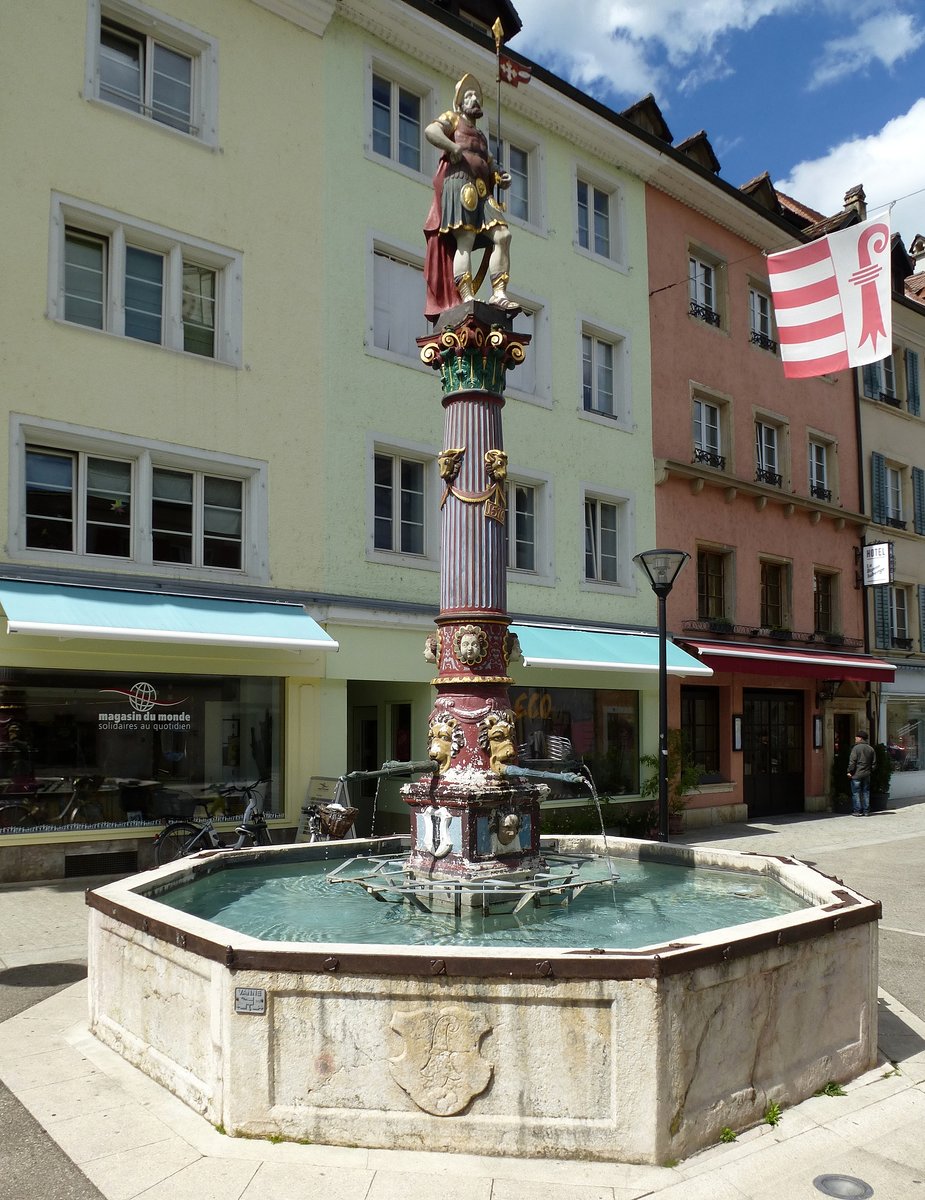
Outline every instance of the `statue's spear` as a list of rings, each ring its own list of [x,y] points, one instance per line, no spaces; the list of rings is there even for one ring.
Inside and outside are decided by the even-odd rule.
[[[501,49],[504,33],[500,18],[496,18],[491,28],[494,37],[496,49],[497,77],[497,110],[496,133],[497,167],[500,172],[502,168],[501,157],[502,140],[501,135]],[[500,188],[496,187],[496,191],[500,202]]]

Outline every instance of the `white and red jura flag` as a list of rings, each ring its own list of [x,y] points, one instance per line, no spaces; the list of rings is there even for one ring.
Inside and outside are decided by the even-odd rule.
[[[532,68],[517,62],[503,53],[499,57],[498,69],[502,80],[515,87],[522,83],[527,84],[532,76]]]
[[[797,248],[768,256],[767,262],[784,373],[787,378],[806,378],[855,367],[885,358],[891,351],[891,306],[890,229],[888,215],[840,231]]]

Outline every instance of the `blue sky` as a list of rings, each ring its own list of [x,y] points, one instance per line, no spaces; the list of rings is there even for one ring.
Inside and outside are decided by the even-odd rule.
[[[894,200],[892,227],[908,246],[915,234],[925,232],[925,4],[916,0],[514,0],[525,27],[510,46],[619,111],[652,91],[677,142],[704,128],[721,164],[721,177],[737,186],[767,170],[779,189],[828,215],[841,209],[845,192],[857,183],[864,184],[871,213]]]

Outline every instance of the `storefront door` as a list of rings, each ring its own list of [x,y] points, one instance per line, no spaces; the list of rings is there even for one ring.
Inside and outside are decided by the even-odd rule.
[[[803,694],[798,692],[746,690],[743,697],[744,796],[750,818],[805,811],[805,789],[803,751]]]

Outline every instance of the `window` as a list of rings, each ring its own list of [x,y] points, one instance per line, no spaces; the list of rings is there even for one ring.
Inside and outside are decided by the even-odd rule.
[[[373,345],[380,350],[404,359],[412,359],[416,366],[420,364],[419,351],[415,340],[424,330],[425,285],[421,267],[381,249],[375,249],[373,261]]]
[[[152,224],[129,220],[118,213],[57,196],[53,196],[49,312],[55,319],[239,366],[241,355],[241,254],[208,242],[179,235]]]
[[[896,585],[890,587],[890,602],[892,637],[892,646],[899,649],[911,650],[913,646],[912,639],[909,635],[909,626],[908,615],[909,609],[907,589],[902,586]]]
[[[499,144],[496,135],[491,138],[493,156],[500,169],[507,171],[511,177],[511,185],[503,194],[503,199],[507,207],[508,216],[526,223],[537,223],[533,211],[534,205],[531,195],[532,178],[535,173],[532,151],[503,138]]]
[[[581,332],[581,378],[582,412],[594,418],[602,418],[608,423],[614,421],[626,424],[629,418],[628,387],[628,342],[626,338],[611,331],[584,325]]]
[[[698,618],[704,620],[723,620],[727,618],[726,591],[726,571],[727,555],[723,552],[700,549],[697,554],[698,610]]]
[[[507,485],[506,559],[508,568],[528,572],[535,572],[537,564],[537,489],[531,485],[510,481]]]
[[[751,343],[776,354],[777,343],[773,336],[772,308],[770,296],[765,292],[754,287],[749,287],[749,305],[750,339]]]
[[[830,453],[830,444],[811,438],[809,442],[809,488],[811,496],[828,502],[832,501],[832,489],[830,483],[829,459]]]
[[[901,401],[897,393],[894,355],[892,354],[880,361],[868,364],[862,368],[863,394],[868,398],[882,401],[896,407],[901,407]]]
[[[620,191],[615,187],[592,181],[579,175],[576,180],[577,226],[576,244],[578,249],[597,259],[612,264],[623,259],[621,228]]]
[[[212,145],[217,144],[217,43],[214,38],[163,13],[127,0],[89,0],[89,30],[86,68],[85,95],[159,125],[193,137]]]
[[[416,172],[422,171],[422,99],[421,95],[374,70],[371,85],[372,119],[372,148],[374,153]]]
[[[726,463],[722,450],[721,410],[719,405],[695,396],[693,403],[693,461],[724,470]]]
[[[788,614],[789,570],[786,564],[766,561],[760,563],[760,623],[763,628],[783,629],[788,627]]]
[[[782,487],[782,475],[780,469],[779,440],[779,427],[759,420],[755,424],[756,444],[756,482],[764,482],[777,487]]]
[[[824,634],[836,633],[835,606],[836,575],[825,572],[815,571],[813,583],[814,615],[814,632]]]
[[[701,782],[714,782],[719,780],[720,774],[719,741],[719,688],[681,686],[681,728],[683,744],[687,754],[701,770]]]
[[[587,494],[584,499],[584,534],[585,558],[584,579],[591,583],[621,586],[627,586],[629,537],[628,528],[630,518],[628,501],[623,497],[612,495],[593,495]]]
[[[721,323],[720,304],[720,275],[719,264],[714,260],[698,252],[692,252],[689,256],[689,316],[719,328]]]
[[[907,476],[907,468],[895,463],[889,463],[881,453],[871,452],[871,514],[873,522],[901,529],[906,529],[904,494]]]
[[[903,504],[903,480],[902,473],[899,469],[887,466],[886,471],[886,523],[897,528],[905,528]]]
[[[377,452],[374,457],[374,548],[378,550],[423,556],[425,552],[425,463],[412,458]]]
[[[40,561],[63,562],[73,555],[154,568],[183,566],[195,571],[232,571],[258,578],[265,577],[266,515],[264,504],[266,465],[253,460],[234,458],[57,423],[14,417],[14,437],[22,455],[13,459],[14,486],[19,496],[11,515],[11,539],[15,552]]]

